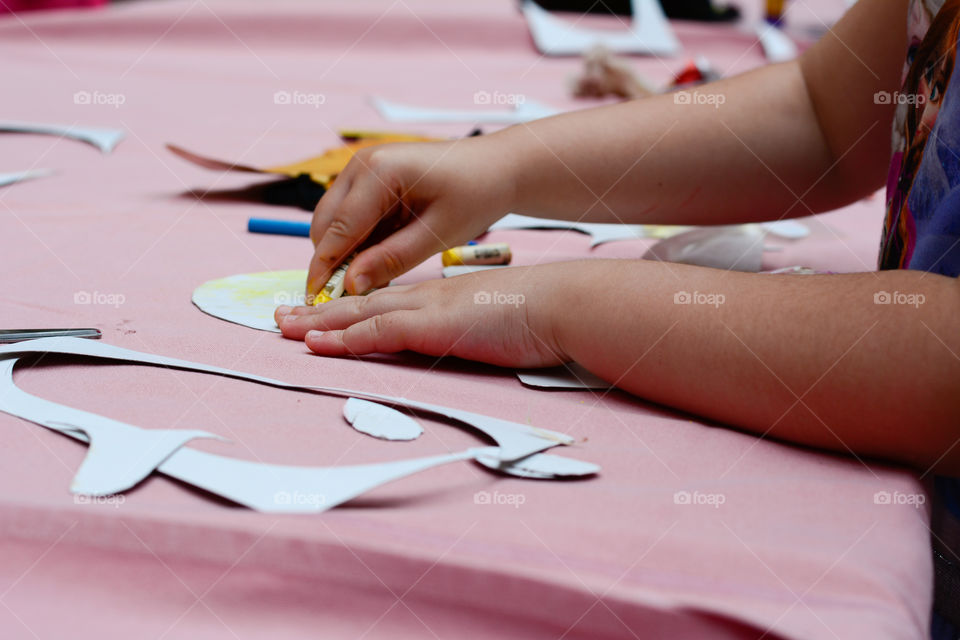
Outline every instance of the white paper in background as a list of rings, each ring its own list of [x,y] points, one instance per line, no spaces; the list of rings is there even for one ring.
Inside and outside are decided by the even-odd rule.
[[[760,42],[766,57],[770,63],[777,63],[789,61],[795,59],[798,55],[798,50],[795,44],[782,30],[775,26],[765,22],[760,22],[755,25],[755,32]]]
[[[506,464],[494,457],[479,455],[475,457],[476,462],[490,469],[515,476],[536,479],[547,479],[578,477],[597,474],[601,468],[595,464],[548,454],[534,454],[534,455]]]
[[[375,97],[371,102],[384,119],[393,122],[460,123],[517,124],[555,115],[558,111],[548,106],[532,100],[526,99],[510,108],[496,109],[478,109],[464,110],[414,106],[402,104]]]
[[[94,145],[104,153],[110,153],[125,136],[123,130],[63,125],[6,121],[0,121],[0,131],[19,133],[25,133],[49,135],[69,138],[88,143]]]
[[[658,0],[633,0],[632,5],[633,18],[628,29],[614,31],[582,28],[571,22],[555,17],[531,0],[525,0],[522,9],[536,47],[543,55],[560,56],[581,55],[599,44],[612,52],[627,54],[633,53],[674,56],[681,51],[681,46],[674,34]]]
[[[35,169],[37,170],[32,170],[8,173],[0,173],[0,186],[3,186],[26,180],[35,179],[49,176],[54,174],[54,171],[46,169]]]
[[[443,406],[375,394],[328,387],[294,385],[270,378],[197,363],[139,352],[76,338],[46,338],[0,346],[0,356],[7,356],[11,372],[15,356],[33,353],[51,353],[79,355],[217,374],[287,389],[317,392],[344,397],[358,396],[384,403],[443,416],[486,434],[497,443],[498,447],[474,448],[450,455],[344,467],[296,467],[238,460],[181,447],[164,459],[158,471],[256,510],[295,513],[319,513],[382,484],[442,464],[483,456],[506,462],[528,457],[559,444],[573,444],[573,438],[560,433]],[[85,433],[98,433],[109,442],[111,433],[140,428],[34,397],[16,388],[11,376],[0,377],[0,410],[50,428],[81,441],[90,441]],[[139,460],[146,455],[140,451],[127,451],[125,460]],[[139,436],[131,436],[126,440],[133,443]]]
[[[642,259],[685,264],[728,270],[751,272],[758,272],[762,266],[764,232],[759,225],[744,225],[713,227],[701,227],[660,241],[648,250]]]
[[[810,235],[810,229],[804,224],[796,220],[789,219],[780,220],[760,223],[762,228],[766,231],[786,239],[801,239]]]
[[[256,329],[280,333],[274,318],[274,312],[278,305],[296,306],[305,304],[306,270],[285,270],[236,275],[209,281],[199,286],[193,293],[192,301],[202,311],[217,318]]]
[[[352,427],[360,432],[381,439],[399,441],[407,441],[416,439],[423,433],[423,429],[413,418],[394,409],[380,404],[356,398],[349,398],[343,407],[343,416]]]
[[[591,247],[607,242],[619,240],[626,240],[647,237],[647,225],[635,225],[581,222],[540,218],[509,213],[489,227],[488,231],[508,229],[549,229],[572,230],[590,235],[592,239]]]
[[[540,388],[551,389],[582,390],[604,390],[612,388],[610,384],[592,373],[578,363],[569,363],[562,366],[543,369],[517,371],[516,375],[524,385]]]
[[[443,277],[446,278],[455,277],[461,275],[496,269],[508,268],[508,265],[457,265],[451,266],[443,267],[442,272]]]

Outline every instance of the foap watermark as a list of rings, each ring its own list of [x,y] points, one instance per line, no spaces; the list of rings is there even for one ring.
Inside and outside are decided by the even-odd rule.
[[[518,307],[525,304],[525,295],[520,293],[505,293],[497,291],[490,292],[488,291],[479,291],[474,294],[474,304],[482,305],[501,304],[511,305]]]
[[[698,491],[688,492],[690,491],[679,491],[673,494],[673,502],[678,505],[711,506],[717,509],[727,501],[724,493],[706,493]]]
[[[707,293],[696,291],[692,292],[680,291],[674,294],[674,304],[683,305],[703,305],[712,306],[716,308],[725,303],[725,295],[720,293]]]
[[[277,306],[283,305],[292,306],[313,306],[316,296],[303,293],[281,292],[274,295],[274,304]]]
[[[908,505],[919,509],[926,501],[926,495],[922,493],[905,493],[897,491],[892,492],[884,491],[875,492],[873,499],[875,505]]]
[[[91,91],[82,90],[73,93],[73,103],[79,105],[110,106],[117,108],[126,103],[126,94],[102,92],[97,90]]]
[[[523,94],[506,93],[498,91],[491,92],[482,90],[474,93],[473,99],[475,104],[480,105],[506,105],[513,106],[525,104],[526,99]]]
[[[874,94],[874,103],[880,105],[885,105],[889,104],[898,105],[921,105],[925,104],[928,98],[923,94],[918,94],[902,93],[898,91],[893,92],[883,91],[879,91]]]
[[[308,93],[297,90],[291,91],[281,90],[275,92],[273,96],[274,104],[281,105],[304,105],[318,108],[326,102],[326,95],[319,93]]]
[[[921,293],[907,293],[896,291],[892,292],[884,291],[879,291],[874,294],[874,304],[881,305],[901,305],[912,306],[916,308],[925,303],[925,295]]]
[[[712,106],[717,109],[726,102],[725,94],[719,93],[708,93],[697,91],[681,91],[674,93],[674,103],[678,105],[705,105]]]
[[[73,498],[74,504],[101,504],[114,506],[116,509],[125,502],[125,496],[120,494],[102,495],[78,495],[74,494]]]
[[[518,508],[525,503],[526,499],[525,495],[520,493],[502,493],[496,490],[492,492],[484,491],[475,492],[474,497],[474,504],[481,505],[504,505],[511,506]]]
[[[274,504],[281,506],[298,506],[321,507],[325,505],[327,501],[325,495],[320,493],[293,491],[294,492],[280,491],[274,494]]]
[[[74,303],[80,305],[100,305],[111,306],[117,308],[125,303],[125,296],[120,293],[107,293],[95,291],[91,292],[87,291],[76,291],[73,296]]]

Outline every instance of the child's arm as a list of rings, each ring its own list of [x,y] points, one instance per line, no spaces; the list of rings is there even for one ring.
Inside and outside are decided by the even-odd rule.
[[[372,234],[379,241],[355,259],[346,278],[351,293],[383,284],[439,251],[474,238],[506,212],[598,221],[717,224],[806,215],[848,203],[880,187],[888,164],[892,104],[877,104],[874,93],[896,91],[905,53],[906,0],[861,0],[835,28],[797,62],[771,66],[692,90],[726,100],[719,108],[704,104],[676,104],[673,94],[557,116],[489,135],[449,143],[379,146],[360,152],[319,203],[311,232],[317,249],[310,267],[308,293],[317,293],[334,268]]]
[[[317,353],[331,356],[412,350],[436,356],[451,355],[513,367],[546,366],[574,360],[621,388],[648,399],[771,437],[861,456],[879,457],[955,475],[960,471],[960,283],[954,278],[908,271],[826,276],[777,276],[739,273],[647,261],[596,260],[497,270],[403,287],[390,287],[367,296],[344,298],[317,308],[281,309],[277,319],[285,336],[302,340]]]

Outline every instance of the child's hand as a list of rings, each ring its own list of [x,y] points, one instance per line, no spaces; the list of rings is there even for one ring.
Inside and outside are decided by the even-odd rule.
[[[361,293],[373,287],[381,286],[439,251],[467,242],[484,232],[492,222],[510,211],[512,195],[510,153],[503,145],[485,136],[441,143],[387,144],[359,151],[318,204],[311,227],[311,237],[315,245],[315,252],[309,268],[306,294],[315,295],[324,285],[334,269],[363,243],[371,245],[352,262],[346,277],[346,289],[352,293]]]
[[[535,267],[512,268],[478,273],[404,286],[388,287],[364,296],[349,296],[314,307],[278,307],[275,317],[284,337],[305,340],[307,346],[319,355],[340,356],[348,354],[389,353],[410,350],[436,356],[451,355],[508,367],[537,367],[561,364],[569,359],[556,339],[555,322],[569,287],[576,288],[582,263],[559,263]]]

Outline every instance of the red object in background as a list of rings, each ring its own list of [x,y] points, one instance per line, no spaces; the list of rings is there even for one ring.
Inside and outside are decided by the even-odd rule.
[[[28,11],[103,6],[109,0],[0,0],[0,14],[21,12]]]

